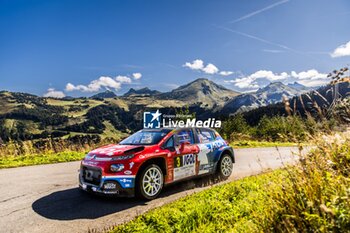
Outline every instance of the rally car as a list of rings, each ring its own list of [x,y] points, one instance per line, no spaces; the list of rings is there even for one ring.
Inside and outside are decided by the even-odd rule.
[[[211,174],[219,176],[224,179],[228,178],[231,174],[233,170],[233,164],[235,161],[233,149],[228,144],[215,130],[208,128],[180,128],[176,129],[164,128],[158,129],[144,129],[139,131],[117,144],[112,144],[93,150],[87,154],[81,163],[79,178],[79,187],[85,191],[108,195],[129,196],[137,195],[144,199],[150,200],[156,198],[160,193],[164,185],[183,180],[193,178],[198,176]]]

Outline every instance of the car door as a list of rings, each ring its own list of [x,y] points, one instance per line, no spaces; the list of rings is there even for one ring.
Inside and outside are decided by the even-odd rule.
[[[179,180],[196,175],[196,171],[197,155],[199,151],[197,146],[195,143],[194,137],[192,129],[181,129],[173,135],[174,146],[175,148],[175,152],[172,159],[173,165],[173,181]]]
[[[199,167],[198,171],[198,175],[209,173],[214,171],[215,167],[215,162],[213,143],[215,140],[215,136],[211,130],[210,129],[202,128],[197,128],[196,130],[196,134],[198,138],[199,143],[198,144],[199,151],[198,156],[198,163],[199,161],[198,167]]]

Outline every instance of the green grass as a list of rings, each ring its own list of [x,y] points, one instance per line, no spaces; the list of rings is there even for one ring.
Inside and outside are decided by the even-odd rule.
[[[46,154],[27,155],[23,156],[0,156],[0,168],[9,168],[34,165],[45,164],[57,163],[75,161],[80,160],[84,157],[86,153],[80,152],[67,151],[67,152],[52,153]]]
[[[230,143],[231,146],[235,148],[247,148],[266,147],[277,147],[275,146],[281,147],[298,146],[298,143],[290,142],[271,142],[263,141],[245,140],[241,140],[237,141],[234,141]]]
[[[228,232],[232,231],[237,232],[258,232],[262,230],[261,226],[262,216],[270,212],[273,206],[268,205],[269,201],[269,197],[268,193],[275,189],[275,182],[279,182],[285,176],[286,172],[281,170],[261,175],[246,178],[230,183],[216,186],[207,190],[182,198],[174,202],[149,212],[124,225],[117,226],[112,232],[195,232]]]
[[[149,232],[198,232],[202,233],[209,232],[349,232],[350,226],[350,139],[343,140],[335,138],[316,142],[317,147],[302,159],[299,164],[289,168],[275,171],[225,184],[215,186],[211,188],[180,199],[174,202],[148,212],[137,217],[131,222],[115,227],[111,232],[126,233]]]

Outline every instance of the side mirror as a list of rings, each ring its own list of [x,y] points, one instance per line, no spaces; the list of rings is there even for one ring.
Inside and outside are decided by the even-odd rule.
[[[184,151],[185,147],[191,144],[189,143],[191,142],[186,141],[186,142],[181,143],[179,150],[182,151]]]

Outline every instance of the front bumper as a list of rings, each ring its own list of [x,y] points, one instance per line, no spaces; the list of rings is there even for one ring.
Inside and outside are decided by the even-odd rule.
[[[123,188],[111,190],[103,190],[100,188],[96,186],[90,184],[80,183],[79,186],[80,189],[87,192],[101,195],[108,196],[128,197],[133,197],[135,196],[135,192],[134,188],[130,188],[124,189]]]
[[[135,197],[135,192],[134,188],[135,184],[135,176],[130,175],[128,176],[124,175],[114,176],[102,176],[102,172],[100,168],[96,167],[83,166],[80,170],[79,179],[79,189],[92,193],[100,194],[108,196],[131,197]],[[93,171],[93,174],[90,173],[88,176],[89,179],[86,178],[86,173],[87,169],[89,171]]]

